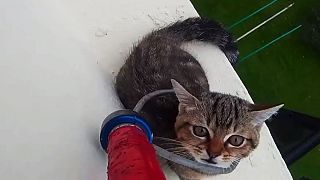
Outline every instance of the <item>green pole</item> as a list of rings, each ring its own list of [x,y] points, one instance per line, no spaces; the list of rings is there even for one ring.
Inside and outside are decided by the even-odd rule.
[[[292,33],[301,27],[303,26],[301,25],[298,26],[287,32],[281,35],[275,39],[269,42],[263,46],[259,48],[248,54],[239,60],[239,63],[242,62],[247,59],[261,51],[271,45],[283,38]]]
[[[273,4],[279,0],[274,0],[264,6],[255,11],[247,16],[241,19],[235,23],[228,27],[228,30],[230,30],[239,24],[245,21],[256,14],[262,11]]]

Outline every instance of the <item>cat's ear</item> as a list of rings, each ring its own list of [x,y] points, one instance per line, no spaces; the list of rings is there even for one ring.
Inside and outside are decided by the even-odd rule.
[[[281,104],[273,106],[261,105],[256,105],[254,104],[250,106],[250,115],[252,119],[252,124],[256,127],[260,127],[263,123],[264,122],[269,119],[272,115],[275,115],[278,111],[278,110],[284,106],[284,104]]]
[[[181,113],[189,111],[196,109],[196,105],[198,101],[198,99],[191,94],[181,85],[175,80],[173,79],[171,79],[171,82],[175,93],[180,103],[179,104],[179,112]]]

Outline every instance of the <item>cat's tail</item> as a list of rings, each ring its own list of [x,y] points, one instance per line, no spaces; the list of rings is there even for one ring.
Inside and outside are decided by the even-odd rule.
[[[178,43],[182,43],[188,41],[197,40],[211,43],[219,47],[223,51],[230,62],[233,66],[236,62],[239,54],[235,41],[230,33],[225,29],[218,23],[204,18],[196,17],[194,18],[189,18],[183,21],[179,21],[165,28],[158,31],[160,33],[164,33],[171,36],[172,38],[176,39]]]

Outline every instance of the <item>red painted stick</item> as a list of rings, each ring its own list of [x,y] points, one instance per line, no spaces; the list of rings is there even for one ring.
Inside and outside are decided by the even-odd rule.
[[[108,146],[107,150],[108,154],[108,180],[165,180],[165,177],[161,169],[156,156],[153,146],[149,143],[147,138],[143,131],[142,131],[137,126],[123,126],[116,129],[109,135]]]

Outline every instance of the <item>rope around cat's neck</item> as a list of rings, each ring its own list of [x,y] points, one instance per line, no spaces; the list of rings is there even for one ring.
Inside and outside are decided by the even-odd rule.
[[[170,161],[189,168],[196,170],[196,171],[210,175],[219,174],[226,174],[231,172],[235,169],[239,162],[240,161],[236,161],[232,163],[229,167],[225,168],[220,167],[212,165],[206,164],[191,160],[185,158],[173,153],[166,150],[156,145],[153,145],[156,151],[157,155]],[[150,100],[152,98],[159,95],[168,93],[172,93],[175,91],[172,89],[165,89],[163,90],[158,90],[150,93],[142,97],[136,105],[133,110],[134,111],[138,113],[141,111],[146,102]]]
[[[174,90],[172,89],[164,89],[162,90],[157,90],[146,95],[141,98],[136,105],[133,110],[134,111],[138,113],[139,113],[147,101],[148,101],[152,98],[159,95],[169,93],[174,93]]]

